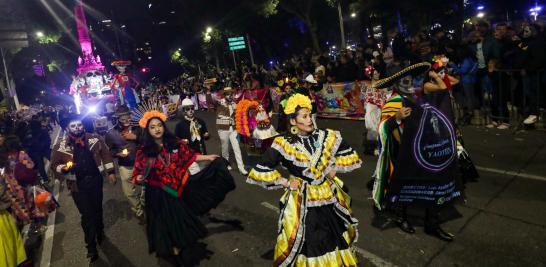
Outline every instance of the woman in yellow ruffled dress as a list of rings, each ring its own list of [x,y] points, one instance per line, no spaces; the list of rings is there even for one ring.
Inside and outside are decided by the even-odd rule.
[[[17,266],[22,263],[27,259],[23,241],[20,233],[16,226],[15,220],[12,215],[7,210],[10,206],[11,202],[7,193],[7,188],[4,182],[4,173],[4,169],[0,169],[1,174],[0,175],[0,267],[8,267]]]
[[[339,131],[315,129],[311,117],[312,104],[309,98],[300,94],[295,94],[289,98],[284,110],[290,120],[290,133],[275,138],[272,145],[264,154],[261,162],[248,174],[247,183],[259,185],[267,189],[286,189],[281,199],[281,209],[276,247],[274,253],[274,266],[358,266],[357,259],[352,247],[357,238],[357,220],[352,216],[350,196],[343,190],[343,183],[335,174],[351,171],[361,166],[361,161],[356,152],[341,137]],[[291,177],[283,178],[275,168],[280,164],[289,171]]]

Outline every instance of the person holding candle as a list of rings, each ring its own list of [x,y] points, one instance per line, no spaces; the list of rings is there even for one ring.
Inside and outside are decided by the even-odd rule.
[[[135,215],[139,221],[139,224],[145,224],[144,205],[144,186],[132,184],[132,175],[135,159],[136,150],[140,129],[131,126],[131,120],[129,108],[124,107],[120,107],[116,112],[117,122],[116,126],[109,131],[105,136],[105,141],[109,148],[114,158],[118,158],[118,166],[123,193],[127,198]]]
[[[51,159],[51,167],[57,177],[66,180],[67,187],[70,191],[77,208],[81,215],[81,223],[84,233],[85,241],[88,252],[87,256],[92,263],[98,259],[97,243],[100,244],[104,238],[104,230],[102,206],[103,192],[102,188],[103,182],[103,175],[107,175],[109,181],[113,184],[116,182],[115,170],[113,160],[108,147],[99,135],[89,133],[85,133],[82,121],[77,115],[72,114],[64,118],[61,125],[65,130],[63,136],[53,149]]]

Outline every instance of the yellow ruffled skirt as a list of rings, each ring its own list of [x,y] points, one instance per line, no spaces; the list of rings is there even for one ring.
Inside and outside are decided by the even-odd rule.
[[[281,212],[279,220],[277,241],[274,254],[274,266],[323,267],[358,266],[357,258],[353,250],[352,245],[357,238],[357,221],[352,215],[349,195],[342,190],[343,183],[337,177],[333,180],[326,180],[317,186],[305,183],[297,190],[289,191],[287,190],[281,199]],[[293,176],[291,179],[300,179]]]
[[[24,262],[27,258],[25,250],[23,241],[21,235],[16,226],[15,221],[11,214],[6,211],[0,211],[0,267],[15,267]]]

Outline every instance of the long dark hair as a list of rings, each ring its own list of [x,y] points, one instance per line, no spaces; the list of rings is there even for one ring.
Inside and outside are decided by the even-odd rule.
[[[141,141],[143,152],[147,157],[157,157],[161,151],[161,147],[158,146],[154,139],[150,134],[148,129],[150,122],[153,118],[148,121],[145,129],[143,129],[142,134],[142,143]],[[168,150],[166,151],[171,152],[179,148],[178,143],[176,138],[167,128],[165,122],[158,118],[154,118],[160,120],[164,128],[163,141],[163,146]]]

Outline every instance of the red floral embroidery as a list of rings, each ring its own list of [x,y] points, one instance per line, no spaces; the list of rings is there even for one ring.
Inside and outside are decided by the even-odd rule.
[[[188,167],[194,162],[197,155],[191,148],[184,144],[180,144],[180,148],[169,153],[164,147],[157,158],[153,159],[151,168],[146,179],[149,185],[163,187],[168,186],[177,191],[180,195],[188,175],[187,172]],[[149,163],[149,159],[140,148],[137,152],[135,163],[135,168],[133,174],[133,182],[136,182],[136,177],[139,175],[144,175]]]

